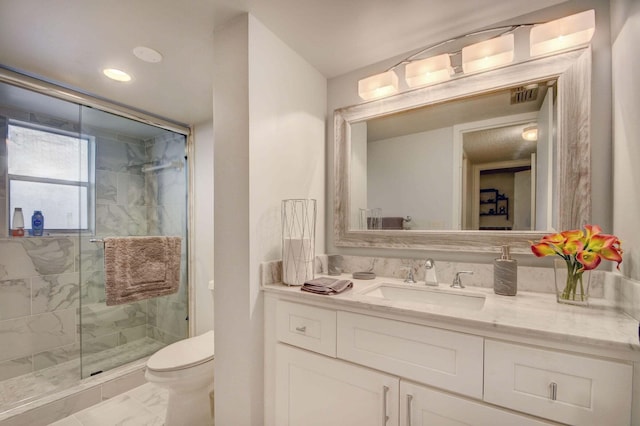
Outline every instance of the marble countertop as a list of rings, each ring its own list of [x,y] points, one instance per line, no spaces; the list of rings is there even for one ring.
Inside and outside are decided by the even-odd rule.
[[[440,283],[438,287],[427,287],[422,284],[404,284],[402,280],[380,277],[373,280],[363,280],[353,279],[350,274],[344,274],[339,278],[351,280],[354,284],[353,288],[340,294],[328,296],[302,292],[299,287],[280,284],[267,284],[262,287],[265,292],[288,296],[311,303],[329,303],[336,307],[364,309],[371,312],[402,315],[419,319],[449,324],[460,327],[471,327],[479,331],[486,330],[561,343],[586,345],[598,348],[626,352],[631,360],[640,361],[639,324],[637,320],[619,310],[610,302],[604,299],[592,299],[588,307],[557,304],[554,293],[518,292],[516,296],[501,296],[494,293],[492,288],[474,287],[468,286],[464,289],[451,289],[448,284]],[[381,283],[389,283],[429,289],[440,292],[459,292],[463,294],[484,295],[486,299],[483,308],[476,310],[416,302],[392,301],[364,295],[367,290]]]

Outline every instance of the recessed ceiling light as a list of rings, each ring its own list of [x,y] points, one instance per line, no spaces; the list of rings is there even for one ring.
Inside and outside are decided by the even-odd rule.
[[[103,74],[109,78],[120,82],[127,82],[131,80],[131,76],[125,72],[121,70],[113,68],[108,68],[103,70]]]
[[[157,51],[148,47],[142,46],[138,46],[133,49],[134,55],[141,60],[150,63],[157,63],[162,61],[162,55]]]

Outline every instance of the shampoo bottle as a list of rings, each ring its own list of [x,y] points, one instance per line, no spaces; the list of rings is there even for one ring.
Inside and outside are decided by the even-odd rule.
[[[41,211],[35,210],[32,216],[32,230],[33,236],[41,236],[43,235],[44,223],[44,219],[43,215]]]
[[[517,261],[510,258],[509,246],[502,246],[502,252],[501,257],[494,260],[494,291],[496,294],[510,296],[515,296],[517,292]]]

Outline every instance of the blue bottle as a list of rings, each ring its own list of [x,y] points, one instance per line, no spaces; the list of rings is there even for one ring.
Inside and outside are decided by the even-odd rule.
[[[44,217],[41,211],[35,210],[32,216],[32,230],[33,236],[41,236],[43,235],[44,223]]]

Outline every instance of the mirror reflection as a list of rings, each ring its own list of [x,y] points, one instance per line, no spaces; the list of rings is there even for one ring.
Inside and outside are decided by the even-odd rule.
[[[554,203],[554,175],[556,138],[554,120],[556,116],[556,79],[546,79],[535,82],[422,107],[351,123],[349,127],[351,145],[349,229],[547,231],[553,229],[557,221],[557,207]]]

